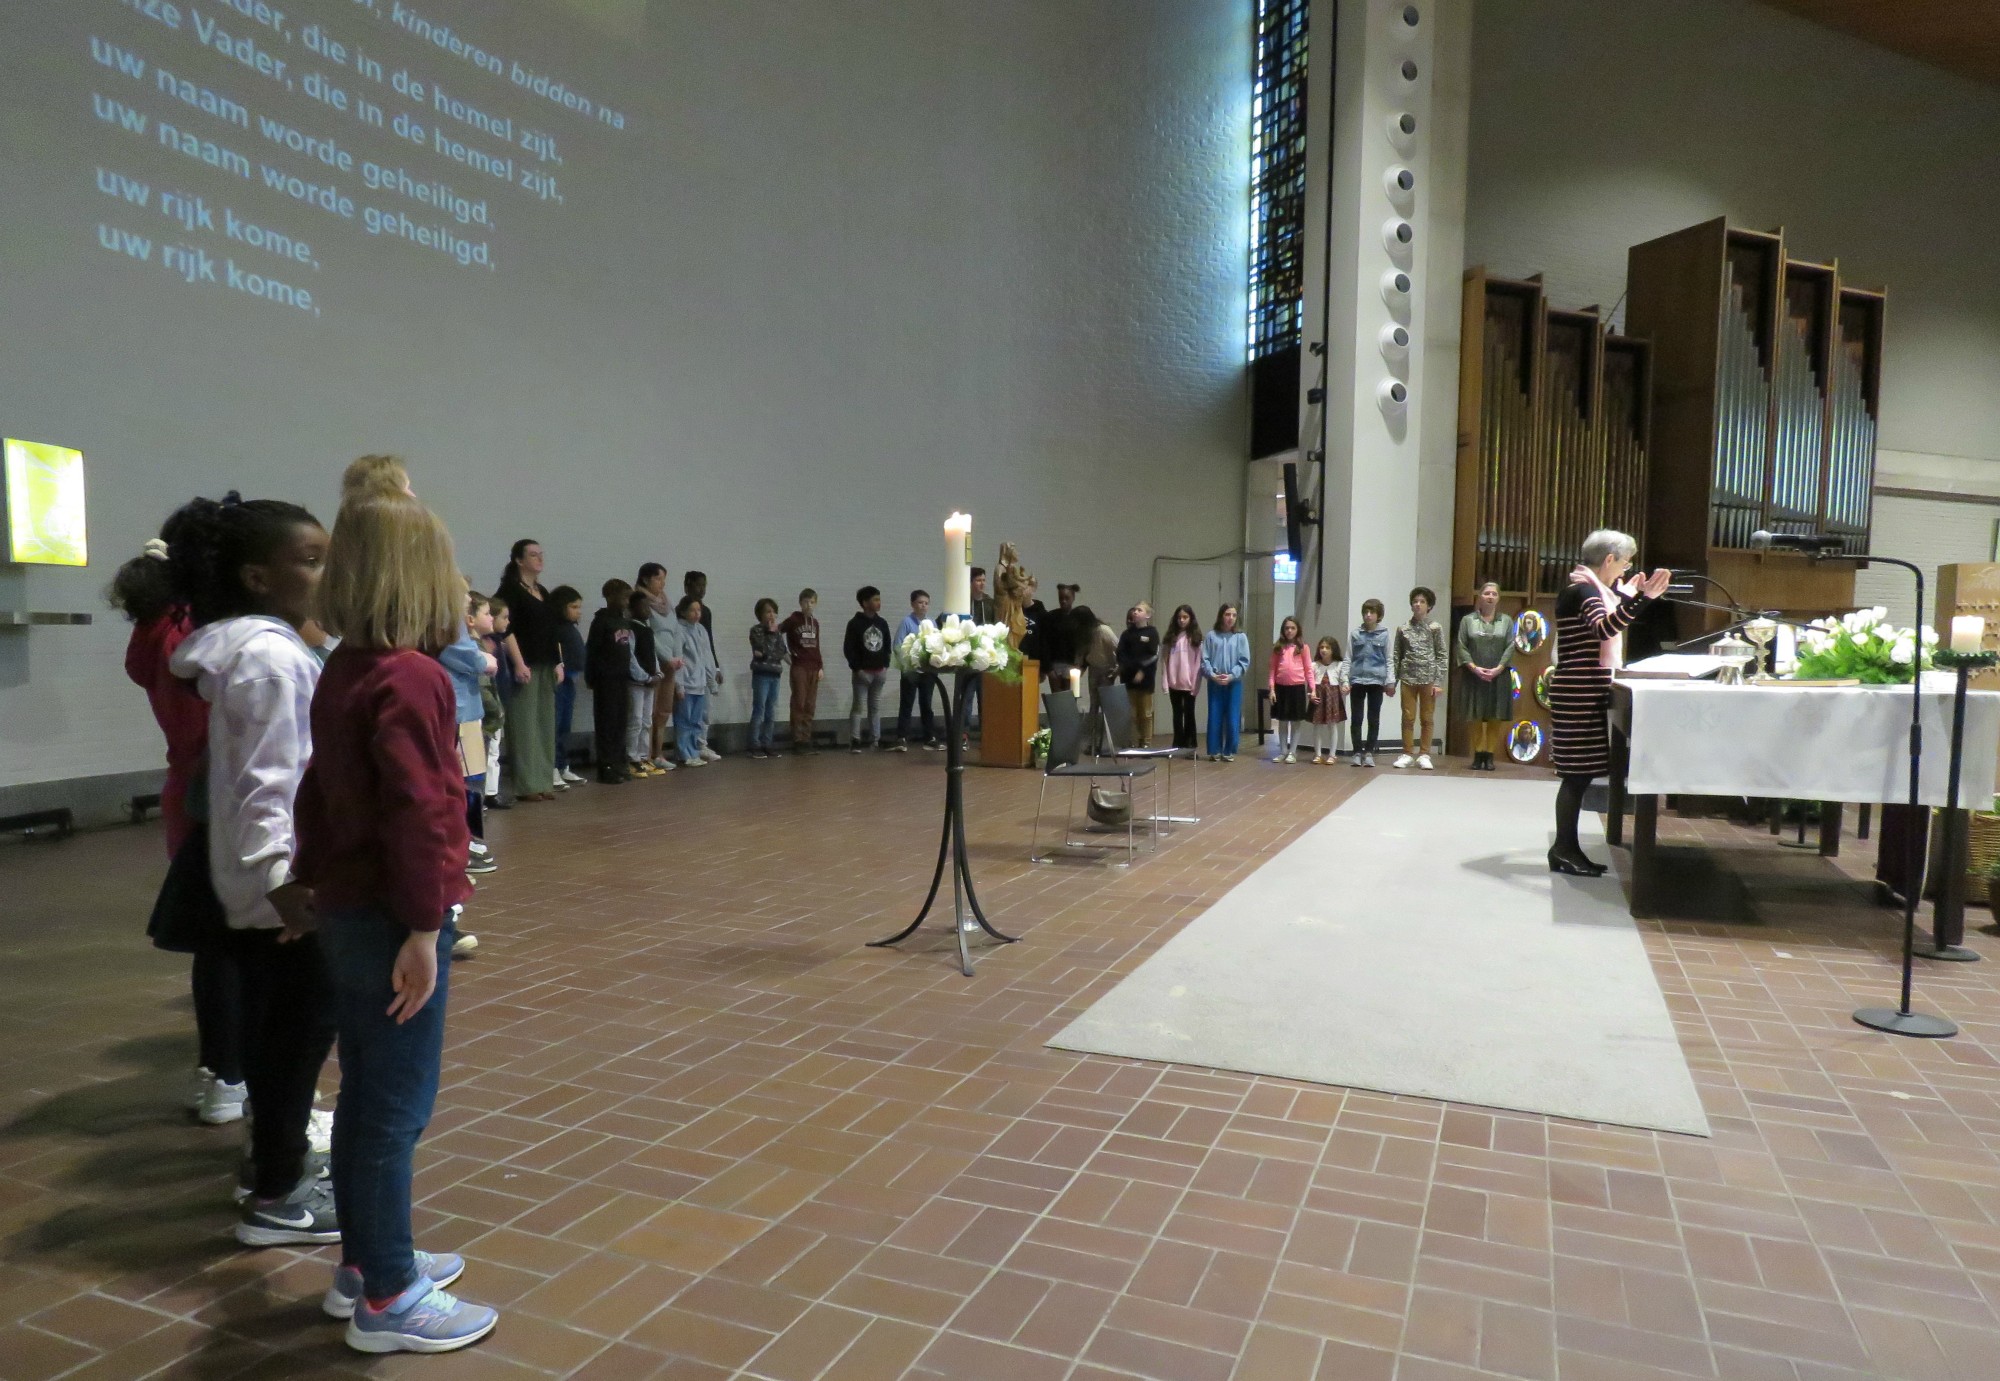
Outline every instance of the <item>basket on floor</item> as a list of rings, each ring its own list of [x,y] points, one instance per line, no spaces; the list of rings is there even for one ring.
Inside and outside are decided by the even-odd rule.
[[[1969,815],[1966,894],[1969,899],[1978,900],[1987,896],[1986,881],[1996,861],[2000,861],[2000,813],[1989,811],[1971,811]]]
[[[1968,810],[1967,861],[1964,894],[1968,902],[1976,903],[1987,900],[1989,871],[2000,858],[2000,812]],[[1934,901],[1938,894],[1945,841],[1944,832],[1945,810],[1932,810],[1931,815],[1929,863],[1924,897]]]

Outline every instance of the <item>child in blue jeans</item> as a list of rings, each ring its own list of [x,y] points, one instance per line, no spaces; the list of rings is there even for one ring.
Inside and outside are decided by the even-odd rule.
[[[1242,698],[1242,680],[1250,661],[1247,637],[1238,627],[1238,609],[1231,603],[1220,607],[1214,628],[1204,636],[1201,661],[1208,694],[1208,742],[1211,761],[1233,761],[1239,748]]]
[[[299,786],[297,879],[312,888],[318,935],[334,997],[342,1075],[332,1139],[332,1179],[341,1214],[341,1258],[321,1308],[347,1321],[346,1343],[364,1353],[452,1351],[485,1337],[498,1322],[495,1310],[461,1301],[443,1289],[466,1269],[460,1256],[415,1250],[412,1238],[412,1155],[432,1113],[439,1084],[455,920],[472,887],[462,870],[468,842],[452,683],[435,656],[458,640],[464,625],[463,585],[445,526],[415,499],[370,499],[343,506],[327,555],[318,616],[342,641],[320,677],[310,716],[318,748]]]
[[[580,591],[566,585],[557,587],[549,596],[549,604],[557,613],[557,632],[564,676],[556,688],[556,714],[555,785],[561,790],[585,780],[572,769],[570,746],[578,688],[586,674],[586,644],[580,625],[583,605]]]
[[[720,668],[710,633],[702,623],[702,602],[693,595],[686,595],[676,604],[681,664],[674,676],[681,695],[674,712],[677,745],[685,767],[705,766],[707,761],[702,752],[702,738],[706,728],[708,698],[719,684]]]
[[[755,609],[756,621],[748,633],[752,652],[752,709],[749,756],[767,759],[773,756],[775,710],[779,688],[784,676],[788,654],[788,640],[778,623],[778,605],[773,598],[758,599]]]

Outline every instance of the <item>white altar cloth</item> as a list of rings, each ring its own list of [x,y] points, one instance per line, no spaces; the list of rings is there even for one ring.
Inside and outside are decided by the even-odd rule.
[[[1625,789],[1636,795],[1680,794],[1741,796],[1862,803],[1907,802],[1909,795],[1908,748],[1912,694],[1908,686],[1827,687],[1720,685],[1711,682],[1619,680],[1619,700],[1629,695],[1629,764]],[[2000,692],[1970,692],[1967,699],[1959,805],[1976,809],[1991,808],[2000,753]],[[1923,692],[1920,801],[1933,806],[1946,805],[1952,701],[1948,678],[1927,676]]]

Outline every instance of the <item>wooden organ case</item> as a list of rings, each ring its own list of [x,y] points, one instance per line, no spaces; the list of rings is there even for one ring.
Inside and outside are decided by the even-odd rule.
[[[1854,607],[1854,562],[1751,550],[1751,533],[1826,533],[1839,537],[1843,555],[1865,557],[1869,548],[1885,298],[1881,291],[1844,286],[1836,264],[1788,259],[1782,231],[1742,230],[1717,219],[1632,247],[1628,259],[1628,328],[1654,344],[1653,445],[1643,560],[1707,574],[1745,607],[1807,618]],[[1683,638],[1728,623],[1726,613],[1679,609]]]
[[[1612,526],[1645,539],[1652,397],[1652,359],[1647,341],[1608,333],[1596,308],[1562,310],[1548,305],[1539,279],[1511,280],[1474,268],[1464,277],[1456,496],[1450,630],[1469,609],[1482,582],[1499,583],[1502,611],[1549,630],[1537,645],[1516,648],[1513,709],[1506,751],[1518,762],[1546,758],[1549,714],[1542,700],[1543,676],[1553,657],[1553,608],[1588,532]],[[1447,739],[1452,752],[1464,751],[1466,730],[1455,695]]]

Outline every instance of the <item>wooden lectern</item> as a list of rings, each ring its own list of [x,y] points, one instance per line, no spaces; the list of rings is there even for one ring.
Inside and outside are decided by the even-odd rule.
[[[1040,725],[1039,663],[1033,660],[1024,660],[1018,682],[1009,684],[991,675],[982,675],[980,693],[981,729],[980,762],[987,766],[1026,767],[1031,763],[1030,744]]]

